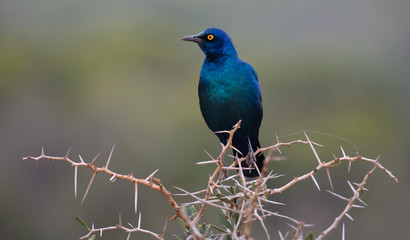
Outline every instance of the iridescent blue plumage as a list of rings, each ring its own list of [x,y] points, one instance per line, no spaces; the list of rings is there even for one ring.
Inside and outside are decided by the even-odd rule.
[[[198,34],[185,37],[181,40],[192,41],[197,43],[205,54],[205,59],[202,66],[198,90],[200,106],[201,111],[207,125],[214,132],[231,129],[239,120],[242,120],[241,127],[235,134],[233,140],[233,146],[241,152],[233,152],[240,157],[247,156],[247,161],[242,163],[243,167],[252,167],[252,170],[243,170],[245,176],[252,177],[259,176],[258,172],[254,167],[253,161],[256,161],[256,165],[260,170],[263,165],[264,158],[263,154],[256,155],[256,160],[253,152],[260,146],[258,138],[258,134],[263,115],[261,93],[257,75],[254,69],[247,63],[238,58],[236,51],[229,36],[222,30],[215,28],[209,28]],[[215,133],[223,144],[227,144],[228,134],[224,133]],[[250,152],[249,146],[253,146]]]

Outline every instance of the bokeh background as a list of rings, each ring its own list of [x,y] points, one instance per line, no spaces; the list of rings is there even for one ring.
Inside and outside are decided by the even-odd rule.
[[[410,117],[410,2],[403,0],[363,0],[332,1],[325,0],[291,1],[211,1],[69,0],[2,0],[0,4],[0,157],[0,239],[74,239],[87,233],[73,218],[78,215],[88,223],[104,226],[116,224],[120,213],[124,221],[136,225],[138,217],[133,212],[133,185],[123,182],[110,183],[107,176],[98,175],[84,204],[79,204],[91,176],[88,170],[79,170],[79,197],[74,199],[73,170],[67,163],[42,161],[37,164],[21,160],[23,156],[40,154],[42,146],[49,155],[64,155],[72,145],[70,156],[77,161],[79,154],[88,162],[101,150],[97,164],[104,165],[112,146],[116,144],[110,167],[116,171],[144,178],[159,167],[157,175],[167,188],[174,192],[173,185],[189,190],[197,190],[205,187],[212,166],[201,167],[193,163],[209,159],[202,149],[216,155],[220,149],[217,139],[206,127],[199,110],[197,96],[197,85],[203,54],[195,44],[179,41],[182,36],[197,33],[208,27],[220,27],[230,34],[241,58],[253,65],[259,75],[264,103],[264,118],[260,132],[262,146],[274,144],[278,135],[282,141],[304,138],[302,129],[325,133],[309,132],[310,139],[327,146],[319,151],[322,160],[329,160],[332,152],[340,156],[340,145],[350,154],[355,154],[355,144],[362,155],[375,158],[380,155],[381,163],[399,177],[401,184],[396,184],[380,171],[372,176],[363,199],[369,206],[365,209],[354,209],[351,214],[355,221],[346,220],[346,239],[401,239],[408,235],[410,191],[409,127]],[[274,206],[270,209],[316,225],[311,229],[317,236],[345,206],[344,202],[326,193],[329,186],[325,174],[318,174],[317,178],[322,188],[320,193],[309,179],[287,193],[271,199],[286,202],[288,206]],[[312,153],[307,146],[296,146],[282,151],[287,160],[270,165],[271,169],[286,176],[270,183],[270,187],[279,186],[293,177],[309,171],[317,164]],[[161,233],[166,216],[172,217],[173,212],[162,195],[140,186],[139,210],[142,214],[142,227]],[[336,192],[350,197],[346,180],[359,181],[371,165],[357,164],[347,174],[347,164],[331,170]],[[266,222],[274,240],[278,238],[278,228],[284,233],[290,229],[282,219],[271,218]],[[182,235],[178,222],[169,222],[165,239],[172,239],[172,234]],[[126,239],[123,232],[106,232],[103,239]],[[257,239],[265,239],[263,232],[255,225],[253,236]],[[209,211],[203,222],[212,222],[217,211]],[[341,239],[340,227],[328,239]],[[146,235],[134,234],[130,239],[148,239]]]

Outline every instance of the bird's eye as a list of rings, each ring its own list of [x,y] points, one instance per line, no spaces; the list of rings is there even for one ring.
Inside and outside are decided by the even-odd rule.
[[[213,34],[209,34],[208,36],[207,34],[207,40],[212,41],[214,39],[214,35]]]

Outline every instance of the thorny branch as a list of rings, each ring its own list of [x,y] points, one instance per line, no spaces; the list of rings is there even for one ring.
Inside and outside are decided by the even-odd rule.
[[[358,184],[358,188],[353,192],[353,197],[349,199],[347,204],[345,208],[339,216],[335,218],[334,222],[324,231],[321,234],[316,240],[320,240],[324,238],[329,233],[334,229],[336,228],[339,223],[340,223],[344,216],[348,216],[348,212],[354,207],[355,207],[354,203],[358,200],[360,200],[360,193],[364,190],[364,186],[365,186],[370,176],[370,175],[379,167],[375,164],[373,168],[368,172],[367,173],[360,184]]]
[[[80,239],[87,239],[91,237],[94,233],[100,233],[100,237],[101,237],[103,232],[106,231],[113,230],[117,229],[122,230],[127,233],[127,240],[130,238],[131,234],[135,232],[139,232],[144,233],[153,237],[157,239],[164,239],[163,237],[165,230],[166,226],[165,222],[164,230],[161,234],[157,234],[151,231],[143,229],[140,227],[141,223],[141,213],[139,216],[138,226],[137,227],[133,227],[133,226],[129,224],[132,228],[128,228],[122,225],[121,217],[120,215],[119,222],[117,225],[113,226],[98,228],[94,228],[94,224],[92,227],[89,231],[89,233],[79,238]]]
[[[232,143],[233,137],[235,132],[240,128],[241,120],[233,127],[234,128],[230,131],[224,131],[228,133],[229,133],[229,138],[226,145],[224,146],[223,147],[221,152],[217,158],[216,162],[217,166],[216,170],[214,172],[210,178],[209,177],[208,185],[204,199],[204,202],[208,201],[211,195],[216,188],[218,183],[215,183],[215,179],[218,175],[220,173],[222,174],[224,166],[223,161],[224,156],[227,151],[231,148],[232,148]],[[203,203],[197,215],[193,221],[193,225],[197,225],[202,217],[204,212],[206,208],[206,203]],[[214,160],[215,162],[215,159],[211,159]]]
[[[102,167],[97,167],[94,163],[97,158],[98,158],[99,154],[89,163],[84,162],[80,155],[80,162],[76,162],[72,160],[68,157],[70,149],[65,156],[61,157],[55,157],[44,154],[44,149],[42,149],[42,153],[38,157],[34,157],[30,156],[23,158],[23,160],[33,160],[36,164],[40,159],[45,159],[53,161],[64,161],[70,163],[75,169],[74,180],[75,196],[77,196],[77,168],[80,167],[89,168],[93,173],[93,174],[83,198],[82,201],[83,202],[88,193],[97,173],[105,173],[111,176],[110,181],[113,182],[119,179],[125,180],[131,182],[135,184],[135,203],[137,204],[138,192],[138,184],[144,185],[163,194],[167,199],[169,204],[172,206],[175,211],[175,217],[181,218],[186,224],[188,226],[196,230],[195,225],[192,225],[186,214],[182,212],[180,207],[177,202],[173,199],[172,194],[161,184],[160,180],[154,177],[153,175],[155,172],[146,178],[144,179],[135,178],[132,174],[126,174],[128,175],[121,174],[111,171],[108,167],[111,157],[112,151],[106,165]],[[151,232],[140,229],[135,229],[132,231],[125,231],[128,232],[145,232],[152,235]],[[116,228],[125,230],[127,229],[118,225],[117,224]],[[156,238],[161,239],[161,234],[156,234]],[[79,239],[85,239],[89,234]],[[135,211],[137,208],[136,204],[135,205]],[[96,231],[90,230],[91,231],[95,232]],[[112,227],[108,228],[111,229]]]
[[[364,208],[366,204],[360,199],[360,193],[365,190],[365,186],[371,174],[377,169],[382,170],[397,183],[398,179],[388,170],[379,163],[378,159],[372,159],[357,155],[353,157],[347,156],[341,147],[343,157],[336,157],[328,161],[321,161],[315,149],[323,146],[311,141],[305,132],[307,141],[301,140],[282,142],[277,137],[277,143],[271,146],[259,149],[254,153],[268,152],[263,169],[258,169],[260,176],[254,180],[244,178],[240,162],[245,160],[245,158],[236,159],[230,166],[224,166],[223,159],[229,149],[233,148],[232,141],[234,134],[240,128],[241,120],[229,131],[222,131],[230,135],[226,145],[222,145],[222,150],[216,159],[207,153],[211,160],[197,163],[201,165],[206,164],[216,164],[216,168],[209,178],[207,188],[192,193],[178,187],[175,188],[183,193],[173,194],[165,188],[159,179],[154,177],[157,170],[144,179],[135,177],[131,174],[120,174],[112,171],[108,168],[112,155],[114,146],[104,167],[97,167],[94,163],[99,154],[89,163],[85,162],[79,155],[80,162],[76,162],[69,158],[70,149],[64,157],[55,157],[44,154],[44,149],[38,157],[27,156],[22,160],[32,160],[36,163],[42,159],[68,162],[74,169],[74,184],[75,196],[77,196],[77,171],[79,167],[87,168],[91,170],[93,174],[83,198],[83,202],[87,195],[97,173],[104,173],[111,176],[111,182],[121,179],[135,184],[135,212],[137,212],[138,192],[138,185],[144,185],[164,195],[175,212],[171,220],[178,218],[182,219],[189,234],[196,239],[220,239],[214,237],[223,235],[216,235],[210,238],[197,227],[208,205],[222,210],[227,218],[232,224],[232,228],[227,230],[224,234],[229,236],[233,239],[251,239],[252,222],[258,221],[264,229],[267,239],[271,238],[264,222],[267,217],[273,216],[278,217],[297,225],[288,224],[296,231],[291,239],[300,239],[303,229],[311,225],[282,214],[267,210],[265,204],[284,204],[267,199],[269,196],[282,193],[301,181],[311,178],[319,189],[319,185],[314,176],[318,171],[325,170],[331,186],[333,186],[330,175],[329,170],[340,162],[347,161],[350,168],[353,163],[359,160],[373,164],[373,168],[366,173],[361,183],[357,184],[356,190],[349,181],[348,183],[354,193],[350,199],[327,190],[333,195],[347,201],[346,207],[327,229],[322,232],[316,239],[323,239],[340,224],[344,217],[352,218],[349,214],[350,210],[355,207]],[[266,188],[266,183],[270,180],[281,176],[277,174],[268,173],[268,162],[276,161],[281,159],[272,156],[274,151],[280,152],[280,147],[288,147],[294,144],[300,144],[309,145],[313,152],[318,164],[314,169],[303,175],[294,178],[283,186],[271,189]],[[114,229],[119,229],[127,233],[127,240],[133,232],[141,232],[149,235],[157,239],[164,239],[164,236],[167,220],[162,233],[156,233],[140,228],[141,215],[139,215],[138,227],[126,228],[121,222],[121,216],[118,225],[101,228],[91,228],[87,234],[79,239],[87,239],[97,232],[102,232]],[[193,219],[188,216],[184,208],[193,205],[200,206]],[[194,201],[182,204],[178,204],[174,197],[179,195],[192,197]],[[231,170],[238,170],[234,175],[225,176]],[[238,191],[232,193],[232,186],[237,187]],[[283,235],[279,232],[281,239],[287,239]],[[356,205],[357,200],[364,205]],[[230,193],[222,195],[223,191]]]

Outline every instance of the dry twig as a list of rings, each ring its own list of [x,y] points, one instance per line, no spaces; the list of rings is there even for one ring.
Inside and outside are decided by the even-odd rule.
[[[334,229],[338,226],[344,217],[352,218],[349,213],[352,208],[363,208],[367,205],[360,198],[360,192],[367,190],[365,186],[370,176],[376,169],[380,169],[397,183],[398,179],[388,170],[379,163],[378,159],[375,160],[357,155],[353,157],[346,155],[342,147],[342,157],[335,157],[328,161],[321,161],[315,149],[323,146],[310,140],[308,136],[304,131],[307,141],[300,140],[281,142],[277,136],[277,143],[268,147],[258,149],[255,154],[268,151],[264,167],[260,170],[260,176],[254,180],[245,178],[242,172],[243,168],[240,163],[246,158],[237,159],[229,166],[224,166],[223,159],[229,149],[233,148],[232,143],[234,134],[240,128],[241,120],[231,130],[223,132],[230,134],[227,144],[222,146],[222,150],[216,158],[207,152],[206,153],[212,160],[201,162],[197,164],[215,164],[216,168],[209,178],[206,188],[193,192],[189,192],[178,187],[174,187],[182,193],[174,195],[164,187],[160,180],[154,177],[158,169],[144,179],[135,177],[131,174],[122,174],[111,171],[108,167],[112,157],[114,146],[104,167],[97,167],[94,163],[99,156],[99,154],[89,163],[85,162],[79,155],[80,162],[76,162],[69,158],[69,151],[63,157],[55,157],[44,154],[44,148],[38,157],[27,156],[22,160],[32,160],[36,163],[42,159],[68,162],[74,169],[74,188],[75,198],[77,194],[77,174],[78,168],[89,168],[93,174],[83,197],[82,202],[84,201],[98,172],[109,175],[111,183],[120,179],[133,183],[135,195],[134,207],[137,214],[138,196],[138,185],[144,185],[156,191],[165,196],[168,202],[175,212],[175,216],[170,219],[181,218],[187,229],[186,233],[197,239],[209,239],[206,232],[201,232],[199,225],[207,206],[220,209],[224,214],[226,219],[224,220],[226,229],[221,229],[224,233],[213,235],[214,239],[227,235],[234,239],[251,239],[252,223],[258,221],[264,229],[267,239],[270,239],[268,228],[264,222],[266,218],[272,216],[280,218],[297,225],[298,227],[291,225],[295,232],[293,239],[300,239],[303,229],[312,225],[282,214],[268,210],[265,205],[272,204],[282,204],[267,198],[273,195],[280,194],[302,181],[311,178],[320,191],[319,185],[314,176],[319,171],[325,170],[332,190],[327,192],[347,202],[345,209],[335,219],[332,224],[319,235],[317,239],[323,239]],[[267,175],[269,163],[278,159],[271,154],[275,151],[280,152],[280,147],[288,147],[294,144],[304,144],[309,146],[313,152],[318,164],[314,169],[300,176],[295,177],[283,186],[271,189],[266,188],[266,183],[270,180],[281,176],[271,172]],[[349,171],[352,164],[358,160],[373,164],[372,169],[366,173],[362,181],[354,186],[348,181],[354,195],[349,199],[334,192],[329,169],[344,161],[348,161]],[[149,235],[157,239],[163,239],[168,219],[165,223],[163,233],[156,233],[141,228],[141,215],[139,215],[138,226],[129,228],[123,225],[120,218],[119,223],[113,226],[98,228],[92,227],[87,234],[79,239],[86,239],[99,231],[101,236],[104,231],[119,229],[127,233],[128,240],[132,233],[141,232]],[[199,208],[192,220],[183,209],[196,204]],[[179,195],[192,197],[194,200],[188,203],[178,204],[174,197]],[[235,174],[218,178],[218,174],[229,173],[230,170],[238,170]],[[279,231],[280,239],[286,239],[287,235],[283,236]],[[358,200],[362,205],[355,204]],[[225,192],[229,194],[221,194]]]

